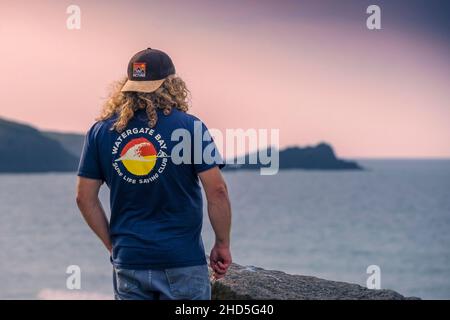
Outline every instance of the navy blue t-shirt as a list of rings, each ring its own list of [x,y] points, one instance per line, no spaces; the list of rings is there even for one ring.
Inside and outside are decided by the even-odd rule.
[[[116,117],[95,123],[87,133],[78,171],[78,176],[105,181],[110,190],[110,205],[111,209],[110,228],[110,235],[113,247],[112,262],[117,268],[134,269],[158,269],[206,264],[206,260],[201,235],[203,212],[202,195],[197,174],[217,166],[222,167],[222,161],[205,125],[197,118],[174,108],[168,116],[159,111],[157,125],[153,128],[148,128],[148,118],[144,110],[137,111],[123,132],[119,133],[111,129]],[[202,151],[213,156],[213,160],[202,158]]]

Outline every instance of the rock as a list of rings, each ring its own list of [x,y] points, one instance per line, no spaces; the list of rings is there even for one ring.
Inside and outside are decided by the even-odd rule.
[[[337,158],[333,149],[332,146],[326,143],[320,143],[316,146],[296,147],[291,147],[280,150],[278,155],[279,159],[279,170],[290,169],[319,170],[364,170],[357,162],[345,160]],[[226,163],[225,170],[254,170],[270,166],[268,165],[263,165],[259,156],[259,152],[247,154],[239,159],[244,164],[238,164],[238,159],[231,160],[227,160]],[[274,148],[269,148],[261,152],[266,155],[271,156],[277,150]],[[257,163],[251,161],[252,158],[256,159]]]
[[[264,300],[268,299],[283,300],[394,300],[419,299],[406,297],[392,290],[371,290],[356,284],[326,280],[310,276],[294,275],[288,274],[280,271],[270,270],[266,270],[258,267],[248,266],[243,266],[233,263],[230,267],[227,274],[223,279],[217,280],[212,282],[212,300],[235,300],[239,299],[252,300]]]

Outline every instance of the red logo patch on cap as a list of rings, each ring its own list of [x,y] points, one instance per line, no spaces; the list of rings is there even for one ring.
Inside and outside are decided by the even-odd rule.
[[[145,78],[146,74],[146,63],[142,62],[134,62],[133,65],[133,77]]]

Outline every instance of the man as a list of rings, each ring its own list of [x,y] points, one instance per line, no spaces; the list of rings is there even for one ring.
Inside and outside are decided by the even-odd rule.
[[[78,172],[77,204],[87,223],[109,251],[114,269],[114,290],[116,299],[211,299],[211,290],[201,233],[203,213],[202,197],[199,179],[205,191],[209,216],[216,238],[210,257],[210,265],[216,278],[222,278],[231,264],[230,241],[231,209],[226,185],[219,169],[224,165],[205,125],[197,118],[187,113],[188,107],[188,91],[183,80],[175,74],[175,68],[169,56],[162,51],[149,48],[133,56],[128,65],[128,76],[115,87],[98,120],[87,133]],[[98,197],[99,188],[104,181],[109,186],[111,214],[109,224]],[[202,137],[200,141],[194,137]]]

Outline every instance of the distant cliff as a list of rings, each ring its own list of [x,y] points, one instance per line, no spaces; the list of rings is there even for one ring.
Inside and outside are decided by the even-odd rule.
[[[58,141],[65,150],[74,156],[78,158],[82,155],[81,154],[84,142],[84,135],[75,133],[65,133],[49,131],[44,131],[43,134],[47,137],[52,139]]]
[[[330,145],[325,143],[321,143],[315,146],[308,146],[303,148],[299,147],[292,147],[280,150],[279,153],[279,169],[298,169],[321,170],[361,170],[362,168],[359,164],[353,161],[338,159]],[[248,154],[241,158],[245,164],[231,164],[229,160],[226,167],[228,170],[245,169],[259,169],[264,166],[258,160],[256,164],[251,164],[250,158],[256,154]],[[270,156],[275,149],[268,148],[270,149],[264,150]],[[235,158],[234,163],[237,163]]]
[[[44,134],[36,129],[30,126],[2,119],[0,119],[0,172],[36,172],[59,171],[72,171],[76,170],[78,163],[78,158],[65,150],[60,143],[48,137]]]

